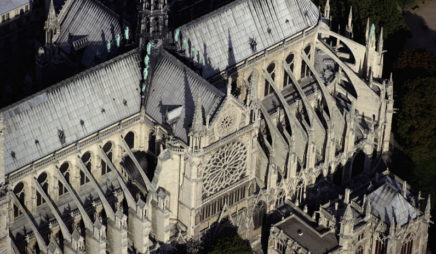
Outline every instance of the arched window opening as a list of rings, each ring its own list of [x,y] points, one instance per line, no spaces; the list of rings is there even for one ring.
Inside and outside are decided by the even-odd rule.
[[[365,159],[366,155],[361,151],[359,151],[359,152],[353,161],[352,172],[352,177],[354,177],[358,175],[363,172],[364,168]]]
[[[376,240],[376,247],[375,254],[386,254],[387,252],[387,247],[386,240],[383,240],[379,238],[379,239]]]
[[[305,77],[310,75],[310,70],[308,66],[304,60],[302,60],[301,69],[301,79],[303,79]],[[304,50],[304,55],[305,53],[307,57],[310,61],[311,57],[311,47],[309,44]]]
[[[111,162],[113,157],[112,153],[112,149],[113,147],[112,142],[108,141],[103,147],[103,151],[106,155]],[[101,175],[104,175],[112,170],[110,168],[106,163],[102,158],[101,163]]]
[[[24,205],[25,197],[24,184],[21,182],[20,181],[15,187],[13,191],[16,196],[21,204]],[[14,217],[17,217],[21,215],[22,213],[18,207],[14,204],[13,206],[14,208]]]
[[[37,179],[38,182],[41,186],[43,190],[47,195],[48,191],[48,178],[46,173],[44,172],[39,175]],[[42,194],[37,191],[37,206],[39,206],[45,203],[46,202],[42,196]]]
[[[60,167],[60,171],[63,175],[67,182],[69,183],[69,175],[70,177],[69,168],[69,164],[68,162],[64,162]],[[58,190],[59,196],[60,196],[67,192],[67,188],[65,187],[61,181],[58,181]]]
[[[237,82],[237,78],[235,77],[232,78],[231,89],[231,93],[234,97],[238,98],[239,97],[241,93],[241,89],[238,87]]]
[[[148,143],[148,148],[151,153],[156,154],[156,137],[155,133],[150,133]]]
[[[269,74],[273,81],[275,81],[275,65],[276,64],[272,63],[267,67],[267,73]],[[265,79],[265,85],[264,96],[266,96],[271,93],[273,92],[271,85],[267,79]]]
[[[278,195],[276,202],[276,208],[278,208],[284,205],[285,197],[284,193],[285,192],[281,191],[280,192]]]
[[[289,54],[285,60],[285,61],[287,65],[291,71],[292,73],[294,69],[294,54]],[[285,70],[284,75],[284,82],[283,87],[285,87],[291,84],[292,82],[291,78]]]
[[[413,238],[412,240],[409,234],[406,238],[406,239],[410,239],[408,240],[407,241],[403,243],[401,250],[401,254],[412,254],[413,244]]]
[[[82,155],[81,159],[83,163],[89,172],[91,172],[92,164],[91,156],[90,152],[87,152]],[[82,185],[89,182],[90,180],[86,177],[85,173],[81,170],[80,171],[80,185]]]
[[[254,229],[256,229],[262,226],[266,212],[266,207],[265,203],[261,201],[257,204],[253,215]]]
[[[134,138],[135,140],[134,134],[133,132],[129,132],[125,137],[125,139],[124,137],[125,141],[130,149],[133,149],[134,147]]]
[[[356,254],[363,254],[363,247],[361,246],[359,246],[356,252]]]
[[[333,175],[333,182],[337,185],[341,185],[342,183],[343,166],[341,165],[339,165],[336,169]]]

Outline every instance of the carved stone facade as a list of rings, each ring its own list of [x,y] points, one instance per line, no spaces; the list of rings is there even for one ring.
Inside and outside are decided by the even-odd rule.
[[[385,169],[381,155],[388,153],[393,111],[393,81],[382,77],[383,55],[382,42],[375,46],[375,30],[370,28],[366,47],[331,31],[328,26],[329,22],[309,0],[300,0],[297,6],[286,0],[267,1],[253,7],[254,0],[237,1],[167,33],[167,2],[143,0],[140,24],[139,48],[116,57],[24,101],[2,110],[0,145],[2,153],[0,168],[5,180],[0,205],[1,246],[14,252],[73,253],[138,253],[159,252],[162,245],[199,240],[224,219],[237,227],[239,234],[257,248],[268,217],[280,212],[284,220],[272,226],[267,248],[270,253],[319,253],[295,236],[310,234],[326,240],[326,250],[335,253],[378,253],[386,247],[387,253],[399,253],[406,243],[406,253],[425,253],[430,216],[429,203],[424,213],[419,210],[419,201],[406,183],[388,174],[379,175]],[[268,17],[251,13],[254,23],[266,24],[270,18],[289,26],[302,28],[286,36],[275,27],[269,27],[244,44],[234,38],[245,31],[228,21],[225,35],[216,31],[207,31],[202,27],[222,20],[222,13],[250,7],[263,11],[269,5],[288,11],[287,20],[278,20],[278,15]],[[206,31],[215,45],[223,43],[218,35],[226,37],[227,67],[221,68],[222,48],[199,45],[204,36],[192,37]],[[409,208],[400,215],[382,208],[396,208],[400,204]],[[287,233],[287,221],[304,228],[301,232],[294,227]],[[380,203],[379,196],[388,195],[392,203]],[[85,93],[89,101],[84,108],[79,96]],[[57,17],[49,16],[51,28]],[[51,125],[40,119],[44,115]]]

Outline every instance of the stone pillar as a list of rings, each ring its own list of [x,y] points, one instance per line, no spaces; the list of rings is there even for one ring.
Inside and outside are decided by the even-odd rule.
[[[108,226],[107,235],[108,249],[109,253],[114,253],[127,254],[128,252],[127,222],[127,218],[120,208],[115,214],[115,221],[108,219]]]
[[[11,241],[9,235],[9,218],[8,214],[9,204],[10,202],[8,193],[4,187],[6,186],[1,186],[0,195],[0,253],[11,253]]]
[[[101,254],[106,254],[106,239],[105,226],[100,222],[99,218],[97,218],[94,224],[92,233],[89,229],[86,232],[86,253]]]
[[[149,246],[149,236],[151,229],[151,222],[147,219],[146,215],[145,206],[145,202],[140,199],[137,203],[136,210],[130,209],[129,210],[128,223],[129,233],[129,237],[132,242],[134,247],[138,253],[147,253]]]
[[[158,197],[151,201],[153,213],[152,211],[152,229],[157,241],[168,242],[170,238],[170,212],[167,207],[167,196],[164,190],[159,189],[156,195]]]

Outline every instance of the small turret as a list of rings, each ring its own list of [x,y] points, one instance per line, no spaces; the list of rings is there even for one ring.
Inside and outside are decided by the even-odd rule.
[[[58,20],[56,14],[53,2],[53,0],[50,0],[50,4],[48,14],[47,20],[46,20],[44,28],[45,32],[45,40],[46,44],[50,45],[54,43],[57,39],[60,33],[60,25]]]
[[[368,42],[370,30],[370,20],[368,17],[365,31],[365,41]]]
[[[203,115],[202,108],[201,97],[198,97],[197,101],[195,105],[194,115],[193,117],[192,124],[189,135],[190,135],[190,145],[192,149],[196,150],[201,148],[202,146],[203,140],[202,142],[202,137],[204,133]]]

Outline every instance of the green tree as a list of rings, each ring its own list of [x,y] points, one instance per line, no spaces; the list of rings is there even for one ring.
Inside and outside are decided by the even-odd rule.
[[[213,245],[208,253],[213,254],[220,254],[237,253],[242,254],[244,253],[249,254],[253,253],[248,242],[243,240],[238,234],[234,234],[236,235],[225,236],[219,237]]]

